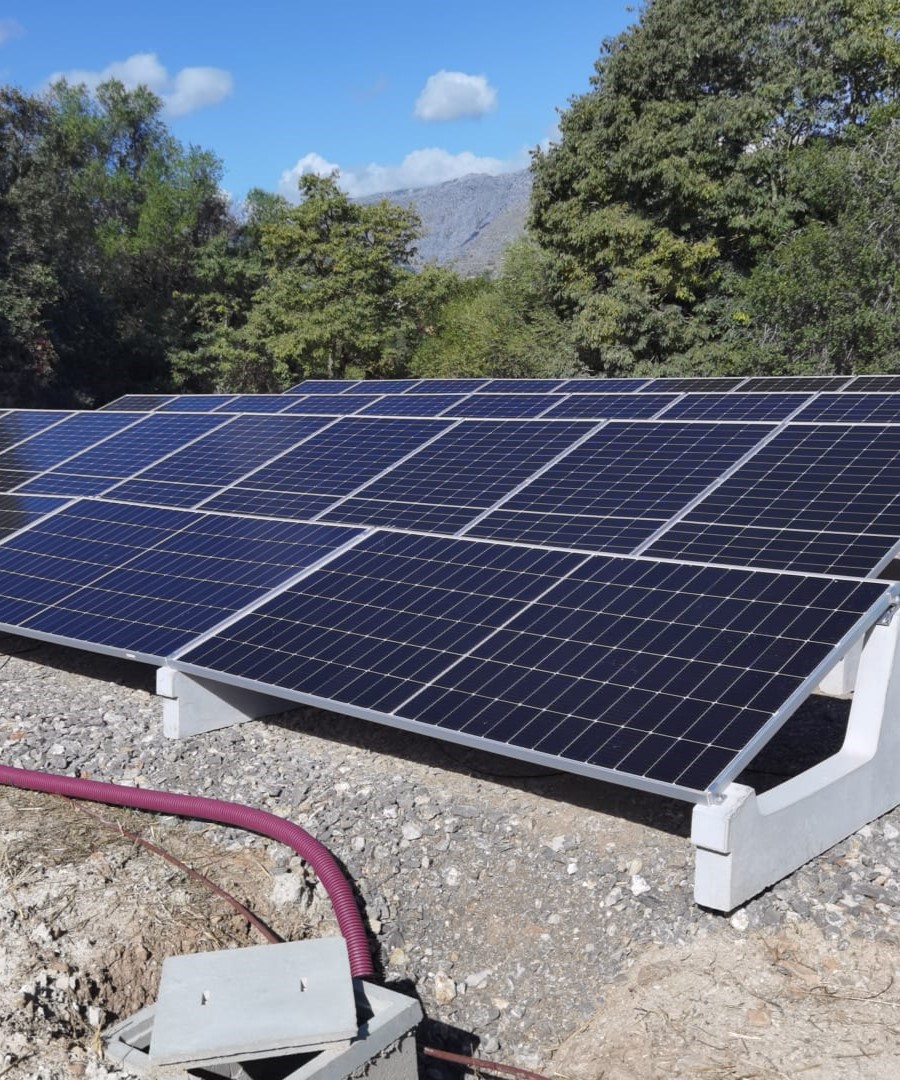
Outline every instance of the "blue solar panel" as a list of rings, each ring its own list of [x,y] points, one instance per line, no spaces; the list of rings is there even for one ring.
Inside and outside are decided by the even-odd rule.
[[[204,508],[303,518],[322,510],[340,496],[348,494],[447,428],[451,422],[438,420],[384,419],[353,417],[335,422],[311,438],[210,501]]]
[[[190,507],[216,494],[225,486],[235,482],[320,430],[330,421],[326,418],[241,415],[230,419],[223,417],[223,426],[109,490],[105,495],[111,499],[160,505]]]
[[[768,530],[803,530],[820,533],[884,536],[886,553],[900,535],[900,491],[896,479],[900,472],[900,427],[791,424],[698,503],[683,520],[689,524],[703,523],[727,526],[731,535],[726,541],[732,545],[743,527],[752,526]],[[796,548],[783,553],[785,560],[796,569],[818,568],[820,556],[811,548],[807,565],[806,539],[801,533],[796,536]],[[696,541],[681,528],[672,540],[665,541],[666,550],[672,550],[681,535],[688,546]],[[839,557],[833,569],[839,571],[844,564]],[[776,550],[767,543],[769,557]],[[847,565],[856,565],[855,554]],[[755,533],[740,542],[749,543]]]
[[[437,416],[463,399],[464,395],[452,394],[406,394],[402,395],[392,394],[366,405],[361,411],[360,415],[375,415],[399,417],[414,417]]]
[[[568,379],[555,392],[576,393],[631,393],[639,390],[648,384],[650,380],[646,378],[609,378],[596,377],[580,379]]]
[[[798,391],[805,392],[828,391],[836,391],[846,386],[851,376],[785,376],[783,377],[761,377],[749,379],[740,386],[739,392],[763,392]]]
[[[415,395],[426,395],[440,393],[464,394],[473,392],[487,385],[491,380],[487,378],[425,378],[411,386],[405,393]]]
[[[183,655],[179,664],[274,687],[301,699],[336,703],[399,724],[574,770],[696,797],[737,773],[748,744],[773,731],[789,715],[783,704],[796,692],[811,687],[838,643],[872,623],[891,601],[884,584],[818,579],[564,553],[420,536],[377,533]]]
[[[162,457],[226,422],[229,417],[204,414],[185,414],[165,415],[153,413],[96,446],[88,449],[23,485],[20,490],[31,493],[77,495],[95,494],[105,490],[118,480],[128,477]]]
[[[360,411],[368,405],[378,400],[377,396],[373,395],[363,397],[358,395],[329,395],[322,393],[317,393],[285,408],[283,412],[287,414],[326,415],[336,416],[349,415]]]
[[[493,511],[476,524],[464,530],[466,535],[484,538],[577,549],[589,552],[606,552],[629,553],[646,540],[660,527],[662,521],[641,519],[624,516],[603,517],[557,513],[533,513],[517,510],[509,511],[502,507]]]
[[[536,417],[550,409],[553,403],[547,394],[514,394],[508,393],[496,394],[480,393],[468,396],[457,404],[447,409],[446,415],[463,418],[514,419]]]
[[[522,394],[525,393],[550,393],[564,388],[568,380],[562,379],[531,379],[499,378],[489,381],[487,385],[481,388],[479,392]]]
[[[358,384],[360,380],[355,379],[337,380],[323,380],[309,379],[289,389],[286,394],[311,394],[315,393],[336,394],[341,393]]]
[[[8,490],[133,423],[139,418],[139,414],[93,412],[95,413],[56,414],[66,418],[0,454],[0,489]]]
[[[451,531],[455,531],[573,444],[591,429],[591,425],[573,422],[507,421],[464,421],[402,463],[324,515],[329,520]]]
[[[685,396],[665,412],[665,419],[776,421],[785,419],[809,400],[809,394],[771,393],[739,393],[692,393]]]
[[[633,519],[640,519],[645,529],[645,539],[758,443],[772,428],[753,425],[673,422],[612,421],[593,434],[585,442],[503,504],[505,535],[528,541],[565,527],[558,540],[574,546],[589,545],[598,528],[606,534],[620,526],[624,545],[640,530]],[[471,535],[495,535],[492,514],[471,529]],[[632,549],[612,542],[603,545],[607,550],[627,551]],[[510,513],[524,511],[521,523],[513,523]],[[598,518],[625,518],[625,522],[596,522]]]
[[[730,565],[800,571],[809,573],[838,574],[864,577],[872,573],[897,543],[897,537],[872,534],[864,535],[797,529],[784,529],[749,526],[712,525],[682,520],[669,528],[646,550],[648,555]]]
[[[99,411],[122,411],[141,412],[152,411],[169,402],[175,400],[175,395],[126,394],[100,407]]]
[[[676,392],[727,393],[737,388],[744,380],[739,378],[725,377],[662,377],[651,380],[641,388],[641,392]]]
[[[292,405],[293,396],[289,397],[283,394],[242,394],[230,398],[226,405],[215,410],[219,412],[269,413],[280,413]]]
[[[366,379],[357,381],[346,391],[351,394],[366,394],[371,395],[404,393],[414,388],[421,381],[417,379]]]
[[[41,517],[66,503],[66,499],[38,496],[23,496],[12,494],[0,494],[0,537],[4,537],[36,521]]]
[[[102,647],[162,657],[253,602],[352,538],[355,531],[290,523],[231,518],[82,500],[0,545],[0,622],[13,622],[30,631]]]
[[[75,414],[68,412],[33,410],[13,410],[0,417],[0,452],[5,451],[26,439]]]
[[[893,392],[900,391],[900,375],[894,374],[892,375],[862,375],[854,377],[841,388],[843,391],[862,392],[877,392],[882,391]]]
[[[211,412],[230,403],[235,399],[235,395],[229,394],[184,394],[173,398],[161,405],[158,411],[163,413],[178,412]]]
[[[798,416],[798,420],[804,421],[835,422],[851,422],[855,423],[870,422],[891,423],[900,422],[900,393],[863,393],[841,392],[820,394],[808,404]]]
[[[575,394],[556,402],[545,415],[549,418],[565,417],[601,420],[607,418],[627,418],[636,419],[653,417],[677,399],[677,395],[628,393],[618,394],[592,393],[590,394]]]

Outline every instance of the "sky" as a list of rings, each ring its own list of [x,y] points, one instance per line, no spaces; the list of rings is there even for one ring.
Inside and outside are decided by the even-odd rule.
[[[563,0],[549,6],[529,0],[455,0],[451,3],[332,0],[239,4],[232,0],[155,0],[151,3],[30,1],[0,7],[0,80],[38,94],[58,75],[93,86],[112,75],[130,86],[144,83],[161,97],[169,130],[182,142],[214,151],[224,164],[223,188],[237,201],[253,186],[295,197],[299,173],[340,171],[340,185],[352,196],[430,185],[474,172],[499,173],[527,167],[530,149],[555,138],[559,108],[587,89],[602,40],[623,30],[637,15],[626,2]]]

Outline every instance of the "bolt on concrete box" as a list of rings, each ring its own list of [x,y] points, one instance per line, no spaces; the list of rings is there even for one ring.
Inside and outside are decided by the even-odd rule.
[[[109,1029],[104,1035],[107,1055],[137,1076],[165,1080],[195,1080],[199,1077],[220,1077],[224,1080],[250,1080],[264,1076],[269,1080],[414,1080],[418,1077],[414,1031],[423,1014],[416,1000],[359,979],[353,979],[353,989],[359,1019],[356,1033],[349,1045],[335,1045],[330,1048],[275,1058],[246,1061],[246,1070],[241,1062],[226,1062],[197,1069],[180,1066],[156,1068],[151,1064],[149,1049],[152,1041],[156,1006],[149,1006]]]

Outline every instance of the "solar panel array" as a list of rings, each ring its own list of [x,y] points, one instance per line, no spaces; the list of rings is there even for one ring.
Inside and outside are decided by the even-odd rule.
[[[0,623],[5,629],[173,665],[243,685],[572,770],[693,799],[721,789],[776,730],[846,648],[894,604],[898,588],[876,578],[900,546],[900,377],[811,377],[777,379],[311,380],[282,395],[129,395],[92,414],[13,410],[0,417]]]

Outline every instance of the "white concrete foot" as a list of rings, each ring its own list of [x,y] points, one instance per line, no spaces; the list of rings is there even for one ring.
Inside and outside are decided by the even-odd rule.
[[[157,694],[163,698],[163,730],[166,737],[178,739],[230,726],[264,716],[280,713],[293,706],[290,701],[168,668],[163,667],[157,670]]]
[[[695,900],[704,906],[727,913],[877,817],[900,803],[900,616],[895,616],[889,626],[877,626],[871,631],[861,653],[855,691],[845,741],[839,753],[760,796],[747,786],[731,783],[719,802],[694,807],[691,835],[696,851]]]

